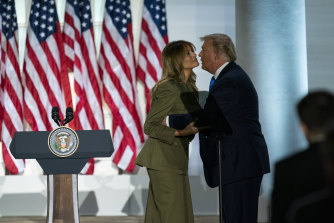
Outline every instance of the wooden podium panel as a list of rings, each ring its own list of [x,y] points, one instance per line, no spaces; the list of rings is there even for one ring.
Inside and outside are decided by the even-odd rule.
[[[47,223],[80,223],[79,218],[78,195],[78,183],[77,185],[78,179],[78,174],[57,174],[55,175],[48,175],[48,202]]]

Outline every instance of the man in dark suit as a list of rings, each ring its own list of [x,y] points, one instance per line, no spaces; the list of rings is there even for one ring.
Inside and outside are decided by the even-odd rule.
[[[261,127],[259,122],[258,99],[257,93],[250,79],[243,69],[235,63],[236,57],[234,45],[231,39],[227,35],[221,34],[213,34],[200,38],[204,41],[200,55],[203,69],[214,75],[212,81],[211,87],[209,91],[209,96],[204,107],[204,112],[217,120],[224,118],[217,115],[224,115],[228,124],[232,130],[232,134],[228,136],[221,142],[222,150],[222,163],[223,201],[224,219],[226,223],[257,223],[258,201],[259,192],[263,174],[270,172],[268,153],[266,143],[261,131]],[[209,186],[214,187],[218,186],[217,142],[215,138],[210,136],[210,130],[200,133],[200,151],[203,163],[206,180]]]
[[[309,143],[309,147],[305,150],[291,156],[279,162],[275,166],[274,186],[272,196],[272,223],[279,223],[293,222],[296,216],[297,210],[311,201],[323,194],[326,183],[323,166],[323,161],[321,151],[322,143],[325,138],[327,130],[334,121],[334,97],[331,93],[324,91],[316,91],[309,94],[298,103],[297,108],[301,127]]]
[[[228,136],[221,141],[222,153],[221,157],[222,163],[222,185],[223,216],[225,223],[256,223],[258,210],[258,197],[263,174],[270,172],[268,153],[266,143],[261,131],[258,114],[258,98],[257,93],[250,79],[243,69],[235,63],[236,57],[234,45],[231,39],[227,35],[221,34],[212,34],[200,38],[204,41],[201,52],[199,53],[202,63],[202,68],[213,75],[210,85],[210,91],[203,110],[201,111],[199,121],[203,116],[212,127],[200,132],[200,153],[203,163],[204,172],[206,181],[210,187],[217,187],[219,179],[218,172],[218,152],[217,140],[215,136],[218,133],[224,133]],[[169,116],[168,124],[172,127],[175,120],[173,116]]]

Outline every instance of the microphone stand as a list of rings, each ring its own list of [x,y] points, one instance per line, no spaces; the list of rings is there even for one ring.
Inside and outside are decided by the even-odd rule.
[[[194,122],[196,127],[204,127],[204,133],[207,127],[209,127],[205,135],[211,137],[217,141],[218,145],[218,150],[219,182],[219,213],[220,223],[224,223],[223,216],[223,196],[222,189],[223,185],[222,178],[222,162],[221,158],[222,154],[222,148],[221,144],[222,140],[226,138],[226,136],[230,135],[234,132],[231,127],[227,121],[225,116],[221,110],[214,96],[209,92],[199,92],[199,98],[202,103],[201,104],[202,110],[196,111],[195,115],[198,119]],[[187,93],[181,94],[181,98],[185,105],[189,104],[188,100]],[[191,109],[188,110],[191,111]]]
[[[222,177],[223,179],[222,172],[223,174],[222,167],[222,159],[221,161],[222,153],[222,148],[221,144],[222,140],[227,136],[225,134],[221,132],[218,132],[214,134],[217,141],[218,151],[218,164],[219,182],[219,222],[222,223],[224,222],[223,217],[223,186]]]
[[[218,152],[218,171],[219,177],[218,175],[219,181],[219,222],[222,223],[224,222],[223,217],[223,183],[222,179],[223,177],[222,166],[222,162],[221,158],[223,153],[222,150],[222,145],[221,147],[222,142],[227,136],[232,134],[233,133],[232,129],[227,122],[223,114],[222,113],[219,120],[216,119],[215,122],[206,119],[206,117],[210,117],[210,114],[205,116],[200,116],[198,122],[198,126],[208,126],[212,125],[212,129],[208,132],[207,136],[211,138],[217,142]]]

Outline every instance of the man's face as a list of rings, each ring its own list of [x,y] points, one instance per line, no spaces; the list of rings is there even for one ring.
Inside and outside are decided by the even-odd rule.
[[[202,65],[202,69],[207,71],[212,74],[213,74],[216,72],[214,64],[215,60],[215,53],[213,47],[211,43],[211,40],[205,40],[202,46],[201,53],[200,51],[199,56],[201,59]]]

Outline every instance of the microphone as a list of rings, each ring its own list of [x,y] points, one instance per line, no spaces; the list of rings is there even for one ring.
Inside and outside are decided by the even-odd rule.
[[[63,121],[62,126],[64,126],[71,121],[72,121],[73,117],[74,117],[73,113],[73,109],[71,107],[67,107],[69,108],[66,108],[66,116],[64,120]]]
[[[52,118],[58,126],[60,126],[59,122],[61,121],[59,117],[59,108],[57,107],[53,107],[51,112],[51,116]]]

